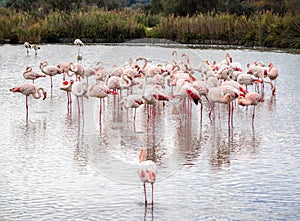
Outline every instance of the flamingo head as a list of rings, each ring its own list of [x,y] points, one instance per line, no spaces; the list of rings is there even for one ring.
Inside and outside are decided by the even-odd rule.
[[[15,88],[11,88],[10,91],[13,92],[21,92],[19,87],[13,87]]]
[[[43,94],[43,100],[45,100],[47,96],[47,93],[44,89]]]

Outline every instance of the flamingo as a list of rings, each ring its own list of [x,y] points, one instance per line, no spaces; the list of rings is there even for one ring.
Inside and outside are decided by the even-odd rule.
[[[41,93],[43,93],[43,100],[46,99],[47,95],[46,91],[43,88],[39,87],[38,88],[33,84],[26,83],[10,89],[11,92],[17,92],[21,93],[26,96],[26,118],[28,121],[28,99],[29,95],[32,95],[35,99],[39,99],[41,97]]]
[[[89,88],[89,96],[91,97],[95,97],[100,99],[100,117],[102,114],[102,102],[103,98],[107,97],[109,94],[116,95],[117,93],[115,91],[111,90],[106,86],[108,85],[103,84],[99,84],[99,82],[97,82]]]
[[[229,94],[225,94],[220,87],[213,87],[209,89],[208,94],[208,98],[210,102],[211,106],[211,109],[209,113],[209,117],[211,118],[211,113],[214,112],[214,104],[217,103],[224,103],[229,104],[231,100],[231,95]]]
[[[125,97],[121,100],[121,104],[122,104],[124,108],[129,109],[129,108],[133,108],[135,109],[134,116],[134,121],[136,118],[136,109],[142,105],[143,103],[144,105],[144,101],[142,97],[143,96],[141,96],[137,94],[131,94]]]
[[[246,94],[245,97],[241,96],[238,97],[238,104],[242,106],[247,106],[251,105],[253,106],[252,123],[252,127],[254,127],[254,121],[255,111],[255,107],[259,102],[263,102],[264,101],[262,97],[258,93],[254,92],[250,92]]]
[[[144,191],[145,206],[147,206],[147,200],[146,187],[146,183],[151,183],[152,189],[152,207],[154,204],[154,184],[156,180],[157,172],[157,167],[154,161],[150,160],[146,160],[146,150],[145,148],[141,148],[139,158],[140,161],[138,170],[138,174],[141,181],[143,183]]]
[[[25,42],[24,45],[27,51],[27,56],[29,53],[29,49],[31,49],[31,46],[29,42]]]
[[[269,65],[269,69],[267,69],[267,75],[271,81],[271,84],[270,82],[272,89],[271,87],[272,93],[272,95],[275,95],[276,87],[276,78],[277,78],[279,74],[279,70],[278,69],[273,67],[274,66],[272,62],[270,62]],[[274,81],[274,85],[273,86],[272,81]]]
[[[74,82],[75,81],[71,79],[70,81],[63,81],[60,85],[60,89],[66,91],[67,95],[67,97],[68,103],[67,101],[68,112],[69,112],[71,108],[72,98],[71,93],[70,93],[72,90],[72,86]]]
[[[80,112],[79,97],[81,98],[82,102],[82,115],[84,114],[84,110],[83,107],[84,109],[83,105],[84,107],[83,101],[83,97],[89,98],[88,97],[87,93],[88,91],[88,87],[87,83],[83,83],[80,81],[76,81],[78,82],[74,82],[72,86],[72,90],[73,94],[77,97],[78,107],[78,112]]]
[[[253,83],[261,83],[261,80],[260,80],[252,75],[245,73],[240,74],[237,78],[237,83],[239,83],[241,85],[245,85],[247,91],[249,85],[253,85]]]
[[[74,73],[79,80],[81,76],[82,78],[84,75],[84,68],[81,64],[72,62],[71,63],[70,61],[69,66],[70,71],[74,72],[71,74],[66,74],[70,77],[74,75]]]
[[[36,44],[32,44],[34,45],[31,45],[31,48],[35,50],[35,56],[37,56],[37,50],[41,49],[39,48],[41,47]]]
[[[96,70],[94,68],[88,67],[84,67],[83,74],[84,77],[86,77],[86,81],[88,85],[88,78],[91,76],[95,76],[96,74]]]
[[[77,60],[79,63],[82,59],[82,56],[80,52],[80,47],[85,45],[84,44],[80,39],[76,39],[75,38],[74,43],[78,48]]]
[[[69,73],[70,69],[69,64],[68,62],[62,62],[58,64],[57,67],[59,71],[59,72],[63,74],[63,80],[65,80],[65,76],[68,75],[68,76],[72,74]]]
[[[42,74],[32,70],[32,67],[27,66],[25,72],[23,72],[23,76],[25,79],[29,79],[33,81],[34,84],[34,80],[42,77],[46,77],[46,75]]]
[[[39,66],[42,72],[47,75],[50,76],[50,82],[51,90],[51,94],[52,96],[52,92],[53,84],[52,77],[58,74],[60,74],[60,70],[55,66],[48,66],[48,62],[46,61],[44,61],[40,63],[40,66]]]

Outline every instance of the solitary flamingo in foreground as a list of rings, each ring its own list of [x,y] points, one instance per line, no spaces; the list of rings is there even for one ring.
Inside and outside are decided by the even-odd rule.
[[[26,83],[28,84],[23,84],[16,87],[10,89],[11,92],[17,92],[21,93],[26,96],[26,119],[28,119],[28,96],[31,95],[36,99],[39,99],[41,96],[41,91],[43,94],[43,100],[46,99],[47,94],[45,90],[44,89],[40,87],[38,89],[34,84],[30,84]]]
[[[238,104],[243,106],[247,106],[251,105],[253,106],[252,123],[252,128],[254,125],[255,107],[259,102],[263,102],[264,101],[263,99],[258,93],[254,92],[250,92],[246,94],[245,97],[241,96],[238,97]]]
[[[155,163],[151,160],[146,160],[146,149],[141,147],[139,159],[140,160],[138,172],[140,179],[143,183],[144,188],[145,206],[147,206],[146,184],[147,182],[152,184],[152,207],[154,204],[154,200],[153,195],[154,191],[154,184],[156,180],[157,171],[157,167]]]

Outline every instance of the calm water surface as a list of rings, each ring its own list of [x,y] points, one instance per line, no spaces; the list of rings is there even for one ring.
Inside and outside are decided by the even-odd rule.
[[[62,61],[75,61],[77,49],[74,45],[42,45],[36,57],[32,51],[28,57],[23,46],[2,45],[0,49],[1,128],[0,135],[0,220],[198,220],[300,220],[300,125],[299,116],[300,110],[299,81],[300,55],[275,51],[271,52],[240,49],[228,49],[235,60],[241,63],[246,71],[246,63],[260,60],[266,63],[272,61],[280,71],[276,96],[271,96],[270,88],[266,85],[265,102],[256,107],[255,126],[251,126],[252,108],[238,107],[234,110],[234,127],[229,129],[227,125],[227,107],[220,105],[220,119],[213,123],[209,121],[207,104],[204,105],[203,121],[200,125],[199,106],[193,105],[192,115],[188,116],[182,112],[180,100],[174,99],[157,108],[155,120],[148,119],[145,107],[137,108],[137,119],[133,120],[134,110],[121,110],[117,96],[105,98],[103,116],[99,117],[99,100],[92,98],[84,99],[85,117],[78,117],[77,102],[74,98],[72,114],[68,114],[65,92],[59,90],[59,84],[62,80],[61,76],[54,77],[52,99],[50,95],[50,79],[37,79],[36,84],[48,89],[48,97],[45,101],[29,98],[29,118],[27,123],[25,116],[25,97],[20,94],[12,94],[9,89],[26,81],[22,75],[26,66],[32,66],[34,70],[38,70],[40,61],[46,60],[51,65],[55,65]],[[126,63],[129,58],[146,57],[157,63],[165,64],[173,59],[172,52],[175,48],[179,56],[183,53],[189,54],[193,65],[197,67],[203,59],[222,61],[227,51],[219,49],[193,49],[147,45],[134,46],[124,45],[89,45],[81,48],[84,65],[93,66],[100,60],[108,68]],[[148,147],[157,163],[159,172],[155,188],[155,204],[153,209],[144,207],[142,186],[137,175],[138,153],[140,147]]]

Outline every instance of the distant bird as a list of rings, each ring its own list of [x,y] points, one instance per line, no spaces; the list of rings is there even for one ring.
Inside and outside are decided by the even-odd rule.
[[[41,49],[39,48],[41,47],[36,44],[32,44],[34,45],[31,45],[31,48],[35,50],[35,56],[37,56],[37,50]]]
[[[150,160],[146,160],[146,149],[141,147],[139,159],[140,161],[138,170],[138,174],[140,179],[143,184],[144,188],[144,192],[145,206],[147,206],[147,200],[146,187],[146,183],[151,183],[152,189],[152,207],[154,204],[154,199],[153,195],[154,191],[154,184],[156,180],[157,172],[157,167],[154,161]]]
[[[46,99],[47,95],[46,91],[42,88],[41,87],[37,88],[34,84],[23,84],[16,87],[10,89],[11,92],[17,92],[21,93],[26,96],[26,119],[28,119],[28,96],[31,95],[36,99],[39,99],[43,93],[43,100]]]
[[[84,46],[84,43],[79,39],[75,39],[74,44],[78,46]]]
[[[82,59],[82,56],[80,52],[80,47],[85,45],[84,44],[80,39],[75,39],[74,43],[77,47],[78,46],[77,60],[79,63]]]
[[[32,67],[27,66],[25,72],[23,72],[23,77],[26,79],[32,80],[34,84],[34,80],[35,80],[42,77],[46,77],[46,75],[32,70]]]
[[[263,102],[264,101],[262,97],[258,93],[254,92],[250,92],[246,94],[245,97],[241,96],[238,97],[238,104],[242,106],[247,106],[251,105],[253,106],[252,123],[252,128],[254,125],[255,107],[259,102]]]
[[[27,51],[27,56],[29,53],[29,49],[31,49],[31,46],[29,42],[25,42],[24,45]]]

